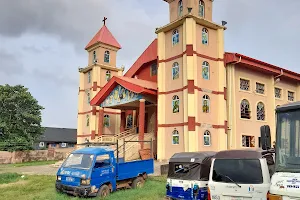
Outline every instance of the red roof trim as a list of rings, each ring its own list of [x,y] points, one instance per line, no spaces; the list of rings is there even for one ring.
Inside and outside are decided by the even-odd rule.
[[[148,63],[157,59],[157,54],[158,56],[157,49],[158,47],[157,40],[156,38],[145,50],[136,61],[129,69],[125,74],[124,76],[126,77],[130,77],[130,78],[134,77],[135,74],[143,67],[145,63]]]
[[[281,70],[283,71],[283,75],[282,76],[293,80],[300,81],[300,74],[291,71],[274,65],[258,60],[244,55],[237,53],[230,53],[226,52],[224,57],[226,58],[224,60],[225,64],[235,63],[238,62],[242,64],[245,64],[252,67],[254,71],[255,70],[260,69],[274,74],[277,75],[281,74]]]
[[[109,80],[109,81],[96,95],[92,100],[91,99],[90,105],[95,106],[99,106],[111,92],[118,84],[131,91],[140,94],[153,95],[157,95],[157,91],[151,90],[127,81],[115,76]]]

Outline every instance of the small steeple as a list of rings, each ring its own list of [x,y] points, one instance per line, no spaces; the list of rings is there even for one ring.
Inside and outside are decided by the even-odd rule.
[[[106,22],[107,18],[105,16],[103,20],[103,24],[104,23],[102,27],[96,34],[93,38],[88,44],[85,48],[85,50],[89,49],[90,47],[96,45],[94,44],[101,43],[106,44],[116,48],[121,49],[121,46],[112,34],[108,29],[106,26]]]

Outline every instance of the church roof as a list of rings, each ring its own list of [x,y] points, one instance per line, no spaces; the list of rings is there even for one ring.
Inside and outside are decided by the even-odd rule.
[[[121,46],[112,34],[104,24],[103,26],[96,34],[93,38],[88,44],[85,48],[86,51],[89,47],[90,47],[98,43],[98,42],[102,43],[115,47],[119,49],[121,49]]]
[[[125,74],[124,76],[129,77],[133,77],[136,73],[143,65],[144,64],[157,59],[158,55],[157,49],[158,49],[157,43],[157,39],[156,39],[152,41],[152,42],[147,48],[140,56],[136,61],[129,69]]]
[[[281,78],[284,78],[295,81],[300,81],[300,74],[297,73],[265,62],[237,53],[233,53],[227,52],[225,54],[224,60],[225,64],[230,64],[232,63],[236,64],[238,63],[244,67],[251,68],[249,69],[255,70],[274,75],[274,76],[281,75]]]
[[[128,77],[118,76],[113,76],[105,85],[96,95],[91,101],[90,104],[92,106],[99,106],[105,99],[113,90],[117,85],[120,85],[125,88],[133,92],[138,94],[153,95],[157,95],[157,84],[158,83],[149,81],[138,79]]]

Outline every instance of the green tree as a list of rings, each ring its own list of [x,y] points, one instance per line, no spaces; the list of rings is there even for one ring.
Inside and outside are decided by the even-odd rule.
[[[3,132],[0,136],[0,150],[11,151],[28,150],[32,149],[34,143],[40,136],[44,131],[44,129],[41,125],[42,118],[41,117],[41,112],[44,108],[38,104],[38,102],[24,86],[18,85],[14,86],[6,85],[0,85],[0,126],[3,130]]]

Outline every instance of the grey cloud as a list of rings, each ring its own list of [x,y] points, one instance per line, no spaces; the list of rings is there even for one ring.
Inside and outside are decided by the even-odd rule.
[[[78,87],[79,81],[78,83],[77,77],[73,77],[63,73],[59,72],[59,70],[54,70],[53,72],[49,72],[38,69],[34,69],[32,72],[32,76],[37,80],[38,79],[42,81],[43,82],[50,82],[56,85],[60,88],[65,86],[70,87]]]
[[[26,45],[22,47],[23,50],[28,52],[29,51],[33,53],[37,53],[48,52],[48,54],[51,50],[51,48],[50,47],[45,45],[43,46],[39,46],[39,47],[32,45]]]
[[[8,75],[8,76],[19,75],[25,72],[25,71],[21,62],[19,61],[21,60],[20,55],[16,56],[15,54],[9,53],[6,51],[2,49],[0,49],[0,73],[2,73]]]

